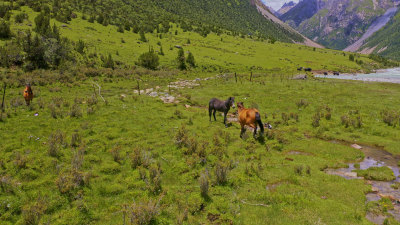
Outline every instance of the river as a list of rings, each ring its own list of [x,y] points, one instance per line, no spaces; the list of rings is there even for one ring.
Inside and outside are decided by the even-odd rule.
[[[375,73],[367,74],[345,74],[337,76],[333,75],[316,75],[316,77],[325,78],[343,79],[348,80],[356,80],[370,82],[382,82],[399,83],[400,85],[400,68],[393,68],[389,69],[379,70]]]

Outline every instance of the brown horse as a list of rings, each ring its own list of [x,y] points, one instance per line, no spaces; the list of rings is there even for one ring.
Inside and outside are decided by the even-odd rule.
[[[28,106],[29,106],[34,96],[32,90],[31,85],[28,83],[25,88],[23,95],[25,99],[27,107]]]
[[[246,109],[243,104],[243,102],[238,102],[240,103],[237,103],[238,110],[239,120],[241,127],[241,131],[240,135],[241,139],[242,137],[245,132],[246,131],[245,126],[246,125],[253,128],[254,132],[253,137],[256,138],[257,129],[257,125],[259,126],[261,131],[260,135],[262,136],[264,132],[264,127],[261,120],[259,111],[256,109],[250,108],[252,109]]]

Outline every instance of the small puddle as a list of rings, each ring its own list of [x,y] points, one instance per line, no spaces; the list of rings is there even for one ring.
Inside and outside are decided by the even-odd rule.
[[[378,147],[372,147],[370,146],[358,145],[362,148],[360,150],[364,153],[365,157],[363,161],[358,163],[361,170],[365,170],[372,167],[379,167],[386,166],[391,169],[396,177],[396,179],[392,181],[373,181],[371,180],[365,181],[372,186],[373,192],[366,194],[367,202],[374,201],[378,201],[384,197],[391,199],[393,204],[394,208],[393,210],[388,210],[388,213],[392,215],[396,220],[400,222],[400,190],[392,188],[391,185],[397,182],[400,182],[400,170],[398,166],[398,163],[400,159],[400,156],[394,156],[390,153]],[[324,170],[328,174],[337,175],[343,177],[347,179],[365,179],[362,177],[358,177],[356,172],[352,171],[356,170],[355,163],[349,163],[348,168],[330,169]],[[386,218],[386,216],[380,215],[376,215],[372,213],[367,213],[367,219],[376,224],[382,224]],[[330,142],[344,145],[351,146],[351,144],[344,142],[335,140]]]

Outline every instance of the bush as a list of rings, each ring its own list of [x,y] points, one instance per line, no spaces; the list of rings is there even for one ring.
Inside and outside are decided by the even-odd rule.
[[[155,218],[159,213],[160,208],[159,203],[161,199],[158,202],[151,200],[145,203],[141,202],[132,204],[128,212],[128,217],[132,223],[133,224],[141,225],[145,225],[152,224],[152,223],[155,219]]]
[[[162,191],[161,182],[161,173],[160,169],[158,165],[153,165],[150,169],[150,181],[151,185],[150,187],[150,191],[155,194],[159,193]]]
[[[349,60],[354,62],[355,56],[352,54],[349,55]]]
[[[49,149],[48,150],[48,154],[53,157],[57,157],[60,155],[60,151],[65,145],[65,135],[62,131],[58,130],[57,130],[50,135],[48,142]]]
[[[145,68],[153,70],[156,70],[159,65],[159,57],[154,51],[151,47],[148,52],[144,53],[139,56],[138,61],[136,64]]]
[[[70,114],[71,115],[69,116],[78,118],[82,117],[82,111],[80,106],[76,103],[71,107]]]
[[[6,21],[2,20],[0,23],[0,38],[8,39],[9,38],[12,36],[10,26]]]
[[[302,99],[297,102],[296,103],[296,104],[299,109],[303,107],[304,108],[305,108],[310,104],[306,99]]]
[[[199,180],[200,186],[201,195],[204,197],[208,197],[209,185],[208,176],[207,172],[203,172],[200,176]]]
[[[224,185],[227,181],[228,166],[227,166],[220,162],[218,162],[215,167],[215,169],[216,181],[218,185]]]
[[[380,113],[382,117],[383,122],[389,126],[391,126],[396,127],[400,122],[400,113],[399,113],[395,111],[391,111],[386,109],[387,110],[384,110]]]
[[[22,22],[26,19],[28,19],[28,15],[26,13],[22,12],[16,15],[15,16],[15,22],[18,23],[24,23]]]

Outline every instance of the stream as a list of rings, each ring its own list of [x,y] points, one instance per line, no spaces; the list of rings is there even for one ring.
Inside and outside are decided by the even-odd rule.
[[[367,74],[345,74],[337,76],[333,75],[316,75],[316,77],[323,78],[343,79],[348,80],[356,80],[370,82],[382,82],[399,83],[400,85],[400,68],[391,68],[389,69],[379,70],[375,73]]]
[[[372,186],[372,192],[366,194],[367,202],[374,201],[379,201],[382,197],[386,197],[392,200],[394,208],[393,210],[388,210],[388,213],[392,215],[396,220],[400,222],[400,189],[395,189],[390,186],[396,182],[400,182],[400,170],[398,166],[398,163],[400,159],[400,156],[394,156],[390,153],[380,148],[376,147],[367,146],[361,145],[356,146],[361,147],[361,151],[364,153],[365,157],[363,161],[359,163],[361,170],[365,170],[371,167],[379,167],[386,166],[390,168],[393,172],[396,177],[396,180],[390,181],[380,181],[366,180],[366,182]],[[327,174],[336,175],[343,177],[347,179],[365,179],[362,177],[358,177],[356,172],[352,171],[358,168],[355,168],[355,163],[350,163],[348,168],[331,169],[324,170]],[[366,218],[372,222],[376,224],[382,224],[387,216],[381,215],[376,215],[372,213],[367,213]],[[333,143],[338,144],[346,145],[350,146],[351,144],[345,142],[339,141],[332,141]]]

